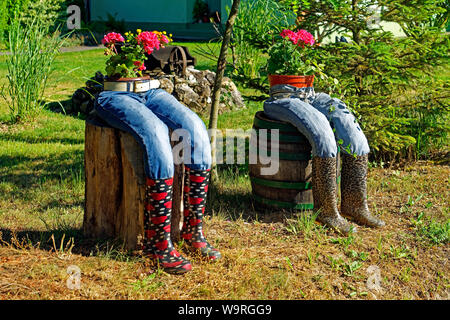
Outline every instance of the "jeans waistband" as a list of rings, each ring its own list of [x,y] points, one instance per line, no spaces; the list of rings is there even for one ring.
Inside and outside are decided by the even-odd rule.
[[[275,85],[270,88],[270,95],[273,100],[285,98],[299,98],[305,100],[315,97],[315,92],[313,87],[308,87],[300,88],[284,84],[280,85]]]
[[[130,92],[135,93],[146,93],[151,89],[160,88],[160,81],[155,79],[153,80],[148,80],[126,81],[104,81],[104,90],[107,91]]]

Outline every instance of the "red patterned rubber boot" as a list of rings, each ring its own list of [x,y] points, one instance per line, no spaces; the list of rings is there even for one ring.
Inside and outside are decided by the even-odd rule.
[[[179,274],[187,272],[192,269],[191,263],[180,255],[175,249],[171,240],[171,222],[172,200],[172,190],[173,178],[156,180],[147,178],[146,198],[145,209],[145,253],[158,260],[160,266],[168,273],[175,274]]]
[[[181,236],[189,246],[199,251],[201,255],[211,260],[217,260],[221,258],[220,252],[208,243],[203,232],[203,215],[205,211],[206,200],[210,175],[210,170],[193,170],[186,167],[184,190],[184,221]]]

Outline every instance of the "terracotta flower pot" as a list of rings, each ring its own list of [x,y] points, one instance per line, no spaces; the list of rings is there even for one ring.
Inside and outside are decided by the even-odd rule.
[[[104,83],[104,91],[123,91],[134,92],[138,93],[141,92],[145,92],[153,88],[159,87],[159,80],[153,80],[148,76],[142,76],[144,77],[128,78],[105,78]]]
[[[273,85],[285,84],[293,86],[300,88],[307,87],[313,87],[314,77],[314,75],[305,76],[303,75],[299,76],[295,75],[269,75],[268,77],[269,79],[270,87],[275,86]]]

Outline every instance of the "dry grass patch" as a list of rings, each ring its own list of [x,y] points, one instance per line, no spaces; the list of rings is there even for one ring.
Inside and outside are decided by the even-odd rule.
[[[347,238],[316,224],[307,212],[307,219],[283,212],[265,212],[253,206],[247,166],[223,166],[219,171],[219,181],[210,188],[209,215],[205,224],[207,237],[223,253],[223,259],[214,264],[202,260],[178,244],[183,254],[193,262],[194,270],[183,276],[168,275],[160,271],[153,263],[123,250],[118,242],[86,239],[81,234],[84,198],[84,120],[45,110],[33,123],[12,126],[0,123],[0,256],[0,299],[449,299],[449,185],[450,167],[423,162],[388,168],[372,167],[369,172],[369,204],[372,212],[386,221],[387,226],[379,231],[360,227],[358,233]],[[99,49],[90,52],[66,53],[58,58],[45,100],[64,103],[85,80],[104,67],[104,57]],[[246,110],[222,115],[219,121],[223,128],[250,128],[255,111],[261,108],[260,102],[251,102]],[[71,289],[66,285],[70,276],[67,272],[70,266],[77,266],[81,272],[80,289]],[[7,120],[8,105],[3,99],[0,103],[0,122]],[[0,57],[0,86],[4,84],[4,58]]]
[[[360,227],[358,233],[350,236],[339,235],[315,223],[308,234],[303,233],[301,226],[293,233],[292,225],[300,222],[294,215],[273,219],[274,213],[255,219],[242,217],[255,215],[251,208],[239,218],[234,218],[225,212],[213,213],[206,221],[207,236],[221,251],[225,258],[214,264],[203,260],[178,243],[183,254],[193,262],[194,271],[182,276],[164,274],[151,262],[121,250],[120,246],[89,241],[75,233],[74,247],[66,253],[68,238],[62,239],[61,232],[54,243],[48,241],[50,233],[46,232],[41,243],[32,239],[26,240],[27,232],[21,234],[23,241],[11,238],[0,247],[0,266],[2,277],[0,285],[0,298],[41,299],[291,299],[449,299],[448,237],[439,243],[433,243],[432,238],[420,234],[418,224],[414,223],[421,212],[424,226],[433,219],[442,227],[448,222],[448,185],[449,167],[436,166],[426,163],[418,163],[402,169],[371,169],[369,179],[370,204],[373,212],[388,222],[385,228],[378,230]],[[72,290],[67,287],[67,267],[75,264],[81,271],[80,289]]]

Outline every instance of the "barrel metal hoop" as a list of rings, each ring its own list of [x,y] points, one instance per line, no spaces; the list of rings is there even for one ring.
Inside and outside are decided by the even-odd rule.
[[[279,152],[278,155],[280,160],[299,161],[308,161],[312,159],[312,154],[310,153],[295,153]],[[266,153],[267,157],[271,157],[271,151],[266,150]],[[252,152],[250,155],[257,156],[259,155]]]
[[[279,137],[279,141],[285,143],[302,143],[309,142],[304,135],[294,135],[280,134]],[[258,137],[259,139],[260,133],[259,135],[259,130],[263,128],[254,128],[256,132],[256,137]]]
[[[315,207],[313,203],[294,203],[275,200],[264,198],[260,196],[253,194],[254,199],[258,202],[267,205],[276,206],[281,208],[285,208],[301,210],[311,210]]]
[[[287,189],[304,190],[308,190],[312,188],[311,183],[312,182],[290,182],[280,181],[270,180],[254,177],[250,177],[250,180],[256,184],[259,185],[276,188]]]
[[[254,120],[254,125],[257,127],[267,129],[279,129],[280,131],[287,132],[292,132],[299,133],[298,129],[290,124],[286,123],[276,123],[264,120],[257,117],[255,117]]]
[[[255,182],[254,183],[259,185],[277,188],[287,189],[304,190],[308,190],[312,189],[312,186],[313,182],[289,182],[270,180],[254,177],[250,177],[251,182]],[[341,181],[341,176],[339,175],[336,179],[336,184],[339,185]]]

